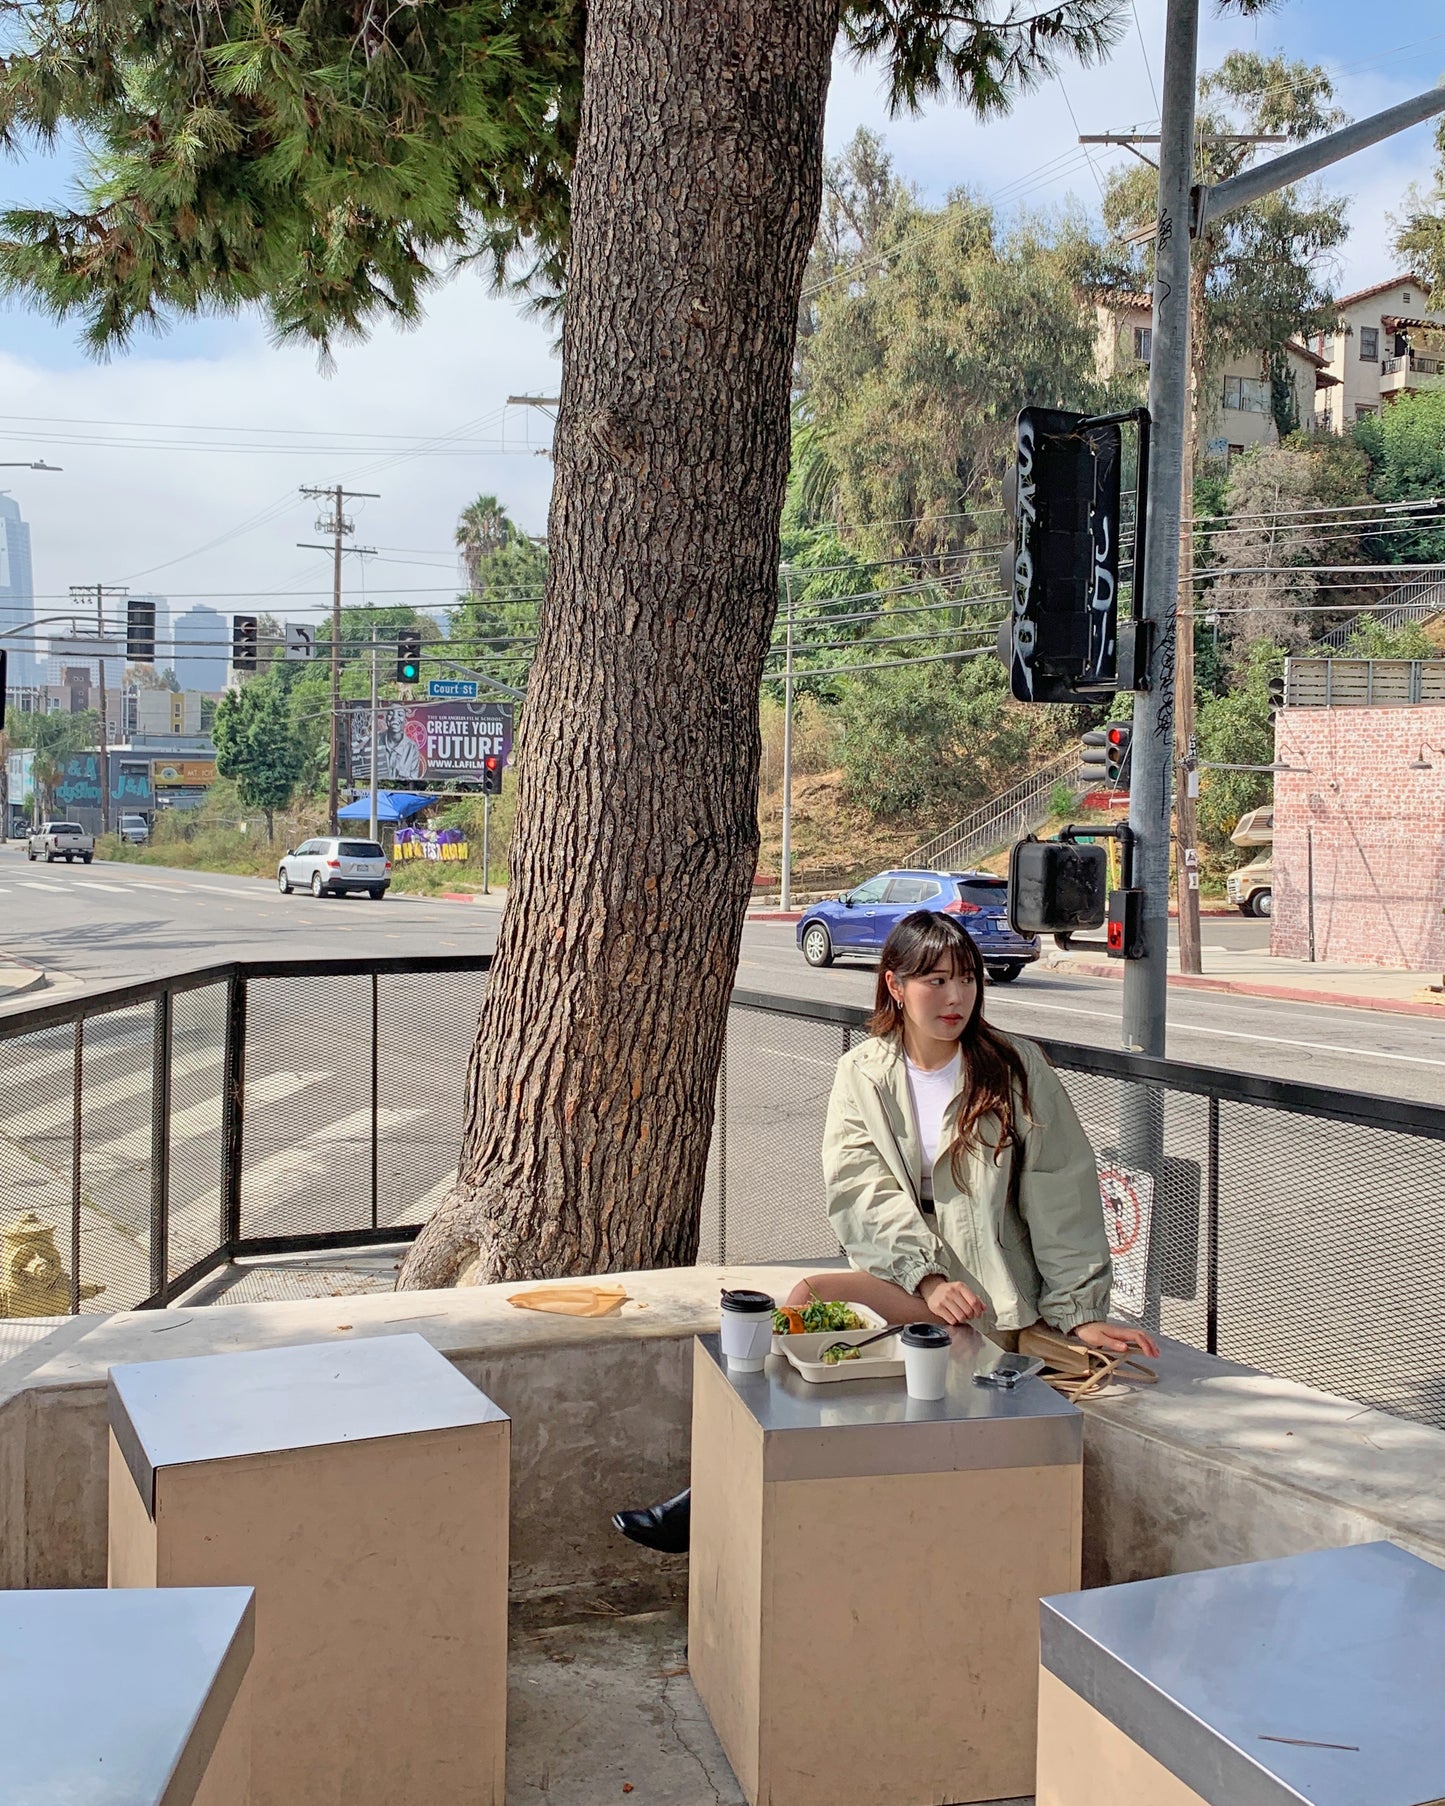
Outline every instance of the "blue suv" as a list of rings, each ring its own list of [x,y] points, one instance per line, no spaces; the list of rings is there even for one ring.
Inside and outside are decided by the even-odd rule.
[[[990,873],[890,870],[872,878],[841,897],[810,906],[797,925],[797,943],[809,965],[826,968],[840,955],[877,956],[893,926],[906,915],[921,908],[959,915],[983,955],[986,976],[991,982],[1010,983],[1041,955],[1038,937],[1016,935],[1007,919],[1008,880]]]

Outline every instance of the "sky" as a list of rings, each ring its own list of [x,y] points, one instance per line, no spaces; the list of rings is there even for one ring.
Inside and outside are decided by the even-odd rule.
[[[330,604],[330,556],[297,544],[318,539],[316,505],[298,494],[302,485],[335,485],[380,493],[348,504],[357,542],[376,553],[347,559],[347,601],[404,601],[436,609],[454,598],[458,579],[453,537],[457,513],[477,493],[495,493],[527,532],[544,532],[551,477],[548,420],[536,410],[506,405],[512,393],[556,394],[561,372],[550,330],[468,273],[435,292],[425,322],[409,332],[383,328],[364,346],[342,347],[328,376],[305,349],[274,349],[254,315],[184,321],[103,364],[89,359],[74,333],[13,302],[0,306],[0,461],[43,458],[62,472],[0,471],[32,526],[38,616],[65,607],[70,584],[121,584],[169,596],[173,614],[202,599],[224,613],[264,609],[284,619],[313,620]],[[1001,210],[1076,202],[1098,211],[1101,181],[1122,149],[1081,150],[1077,134],[1156,126],[1165,0],[1136,0],[1136,19],[1105,68],[1066,68],[1062,79],[1019,101],[1010,117],[981,124],[956,106],[936,103],[917,117],[889,118],[878,71],[838,61],[828,104],[827,145],[836,152],[861,124],[882,134],[901,174],[934,203],[959,186],[994,200]],[[1335,78],[1337,103],[1358,118],[1418,92],[1445,74],[1445,19],[1436,0],[1403,0],[1378,15],[1341,0],[1293,0],[1257,21],[1220,20],[1206,0],[1201,69],[1237,46],[1321,61]],[[1428,185],[1436,158],[1428,124],[1363,153],[1332,174],[1330,189],[1350,197],[1351,234],[1338,270],[1341,293],[1392,274],[1391,223],[1412,180]],[[0,204],[66,201],[67,165],[34,157],[0,164]]]

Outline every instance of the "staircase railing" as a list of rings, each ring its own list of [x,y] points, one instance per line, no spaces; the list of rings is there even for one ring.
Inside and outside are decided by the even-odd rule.
[[[1383,606],[1362,611],[1343,624],[1320,636],[1314,645],[1342,648],[1363,619],[1374,619],[1385,629],[1392,629],[1413,621],[1422,621],[1445,611],[1445,572],[1431,566],[1429,575],[1400,586],[1384,599]]]
[[[1048,817],[1053,793],[1061,783],[1071,784],[1080,777],[1080,755],[1077,743],[1058,753],[1028,777],[981,806],[963,820],[920,845],[900,864],[913,868],[945,870],[962,868],[970,859],[1030,830]]]

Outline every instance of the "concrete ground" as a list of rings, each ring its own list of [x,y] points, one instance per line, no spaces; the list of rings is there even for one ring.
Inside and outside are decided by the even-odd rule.
[[[668,1609],[621,1616],[600,1605],[589,1615],[549,1624],[514,1620],[510,1647],[507,1806],[601,1806],[612,1799],[633,1806],[743,1806],[744,1797],[690,1680],[686,1662],[686,1621],[681,1602]],[[1033,1806],[1031,1801],[1017,1800],[997,1806]]]

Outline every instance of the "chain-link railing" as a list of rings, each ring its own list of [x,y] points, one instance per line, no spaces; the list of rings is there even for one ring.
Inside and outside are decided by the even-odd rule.
[[[162,1305],[234,1259],[406,1241],[438,1204],[456,1175],[468,1062],[490,959],[472,955],[405,959],[247,962],[0,1015],[0,1318]],[[1210,1351],[1444,1428],[1445,1109],[1055,1042],[1044,1043],[1098,1152],[1154,1196],[1146,1318],[1169,1334]],[[735,992],[702,1205],[701,1260],[835,1262],[840,1253],[827,1221],[818,1148],[835,1062],[866,1030],[864,1009]]]

